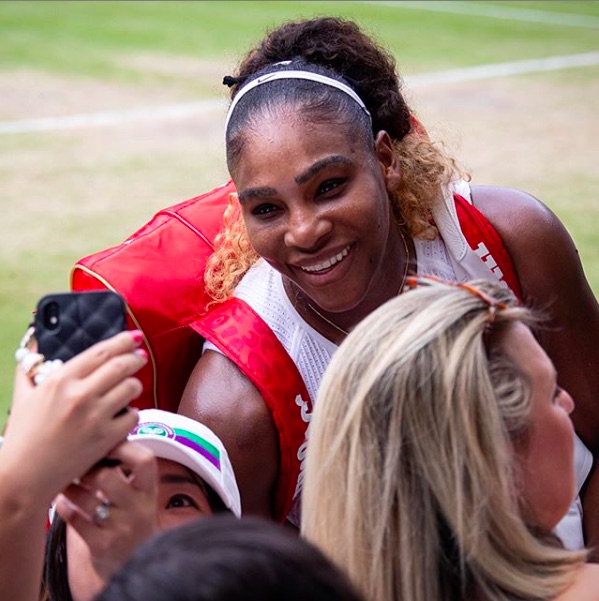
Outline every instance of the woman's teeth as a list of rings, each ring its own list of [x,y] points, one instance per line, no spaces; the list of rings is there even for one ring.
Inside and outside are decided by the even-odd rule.
[[[328,269],[339,262],[348,255],[349,251],[349,245],[336,255],[316,265],[308,267],[301,267],[302,270],[310,273],[314,273],[322,271]]]

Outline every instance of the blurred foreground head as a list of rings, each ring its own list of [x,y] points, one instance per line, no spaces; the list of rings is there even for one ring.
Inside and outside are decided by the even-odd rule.
[[[337,351],[323,379],[312,420],[302,509],[304,534],[349,574],[371,601],[459,599],[552,599],[571,582],[573,571],[584,556],[559,549],[550,531],[566,512],[574,496],[572,399],[557,387],[555,369],[528,329],[534,318],[526,308],[517,305],[507,290],[491,283],[451,284],[428,278],[407,278],[412,289],[386,303],[359,324]]]
[[[248,517],[238,520],[231,515],[222,514],[206,519],[196,521],[163,533],[144,544],[114,578],[96,601],[165,601],[173,599],[180,601],[253,601],[259,599],[265,601],[357,601],[361,599],[341,573],[313,546],[282,526],[261,518]]]

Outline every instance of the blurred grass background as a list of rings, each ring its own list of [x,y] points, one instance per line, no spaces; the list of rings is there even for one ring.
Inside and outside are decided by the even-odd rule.
[[[442,2],[467,9],[471,5],[589,17],[588,27],[414,9],[401,2],[109,2],[0,1],[0,122],[167,105],[227,96],[220,83],[223,75],[232,71],[239,57],[269,29],[286,20],[324,14],[353,18],[395,54],[401,74],[408,76],[462,67],[596,51],[599,2]],[[83,255],[117,243],[148,220],[156,210],[212,188],[226,179],[221,140],[224,109],[194,118],[91,128],[0,135],[0,198],[3,226],[0,253],[0,424],[12,390],[13,353],[38,298],[49,291],[67,290],[70,266]],[[593,290],[599,293],[599,182],[595,171],[588,169],[590,155],[598,156],[589,118],[599,101],[597,66],[495,80],[432,92],[410,93],[423,115],[447,131],[465,149],[466,163],[474,164],[475,182],[511,185],[529,190],[549,205],[566,224],[578,246]],[[527,118],[524,126],[514,121],[515,112]],[[489,156],[480,153],[481,140],[489,146]],[[541,151],[525,146],[527,140],[541,145]],[[476,148],[467,146],[472,139],[480,143]]]

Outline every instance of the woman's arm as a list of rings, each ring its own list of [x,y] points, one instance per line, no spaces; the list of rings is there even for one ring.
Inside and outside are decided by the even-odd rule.
[[[127,332],[94,346],[67,363],[35,388],[20,366],[16,370],[13,402],[4,442],[0,454],[0,598],[37,601],[39,597],[48,511],[53,498],[75,478],[80,476],[125,438],[138,419],[136,411],[128,411],[116,417],[114,416],[141,392],[141,383],[131,376],[146,362],[147,356],[133,353],[140,344]]]
[[[559,219],[541,202],[527,193],[509,189],[489,187],[473,187],[474,204],[485,214],[498,231],[514,263],[526,302],[546,312],[550,318],[549,327],[540,332],[539,339],[557,369],[560,385],[570,393],[576,404],[572,417],[577,433],[596,459],[599,454],[599,305],[585,277],[578,253],[572,239]],[[588,486],[583,497],[584,517],[588,545],[599,545],[599,486]]]
[[[257,390],[229,359],[214,351],[206,351],[196,365],[184,392],[179,409],[180,413],[197,420],[211,428],[222,441],[232,462],[241,496],[243,514],[255,514],[274,517],[274,497],[279,469],[279,448],[277,431],[269,409]]]

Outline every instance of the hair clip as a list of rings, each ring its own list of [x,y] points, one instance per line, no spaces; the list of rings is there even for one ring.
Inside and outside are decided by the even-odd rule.
[[[406,287],[413,289],[422,286],[429,286],[437,284],[441,284],[465,290],[477,297],[487,304],[489,308],[488,324],[490,325],[494,323],[497,311],[506,309],[509,306],[497,300],[485,292],[467,282],[458,283],[445,280],[432,276],[408,276],[405,283]]]
[[[222,83],[230,88],[236,85],[240,85],[241,84],[247,80],[247,76],[240,76],[238,77],[227,75],[223,77]]]

